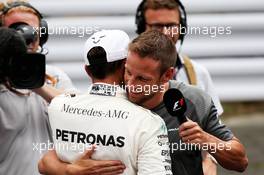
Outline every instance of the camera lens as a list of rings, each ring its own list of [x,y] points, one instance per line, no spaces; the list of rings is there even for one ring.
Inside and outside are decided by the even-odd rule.
[[[17,57],[13,58],[11,64],[10,77],[10,83],[11,83],[13,87],[21,89],[32,89],[40,87],[44,84],[45,78],[45,55],[37,53],[33,53],[29,54],[30,53],[26,54],[21,57]]]
[[[15,23],[11,25],[10,24],[10,28],[11,28],[15,29],[18,33],[22,35],[25,40],[27,45],[28,45],[36,41],[38,37],[38,33],[37,32],[33,27],[28,25],[25,23]]]

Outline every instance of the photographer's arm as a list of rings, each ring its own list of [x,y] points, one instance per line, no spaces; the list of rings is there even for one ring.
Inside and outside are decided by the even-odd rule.
[[[121,162],[116,160],[110,161],[104,161],[92,160],[91,157],[92,153],[93,155],[94,150],[90,150],[81,158],[72,164],[65,163],[59,160],[54,150],[52,150],[45,154],[41,160],[40,160],[38,165],[39,171],[41,174],[52,175],[75,175],[79,174],[84,175],[115,175],[123,173],[125,167]]]
[[[51,86],[44,84],[46,85],[44,85],[40,88],[34,89],[33,91],[42,97],[49,103],[50,103],[53,98],[64,93],[64,91],[60,89],[57,89]]]

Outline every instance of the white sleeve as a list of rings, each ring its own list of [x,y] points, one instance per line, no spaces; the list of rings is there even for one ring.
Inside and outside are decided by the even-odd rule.
[[[223,108],[221,104],[220,100],[217,93],[213,82],[209,72],[208,71],[205,67],[198,63],[192,60],[193,65],[197,76],[197,86],[209,94],[211,97],[217,110],[219,117],[223,112]]]
[[[171,162],[169,144],[168,138],[167,129],[164,122],[160,117],[155,115],[151,121],[149,117],[148,116],[148,120],[143,120],[145,121],[141,123],[141,130],[139,139],[138,143],[139,145],[137,165],[138,167],[138,175],[172,175],[171,168]]]
[[[46,65],[46,73],[51,76],[56,78],[58,82],[57,83],[55,86],[55,88],[59,89],[63,89],[67,91],[68,92],[75,92],[76,90],[76,89],[73,84],[71,80],[67,74],[61,69],[57,67],[49,65]]]

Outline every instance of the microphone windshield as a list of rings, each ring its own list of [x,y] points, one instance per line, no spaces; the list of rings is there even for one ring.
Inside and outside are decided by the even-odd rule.
[[[170,89],[166,91],[163,97],[163,101],[167,110],[171,116],[179,117],[178,118],[180,122],[183,117],[185,121],[186,120],[186,116],[185,118],[184,114],[187,108],[186,105],[185,100],[181,92],[177,89]]]

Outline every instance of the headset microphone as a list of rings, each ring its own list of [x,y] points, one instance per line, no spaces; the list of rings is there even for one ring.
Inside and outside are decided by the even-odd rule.
[[[177,117],[178,121],[179,121],[180,125],[188,120],[184,114],[186,112],[186,108],[187,109],[185,100],[182,94],[179,90],[175,89],[170,89],[166,91],[163,97],[163,101],[168,112],[171,116],[176,117]]]

